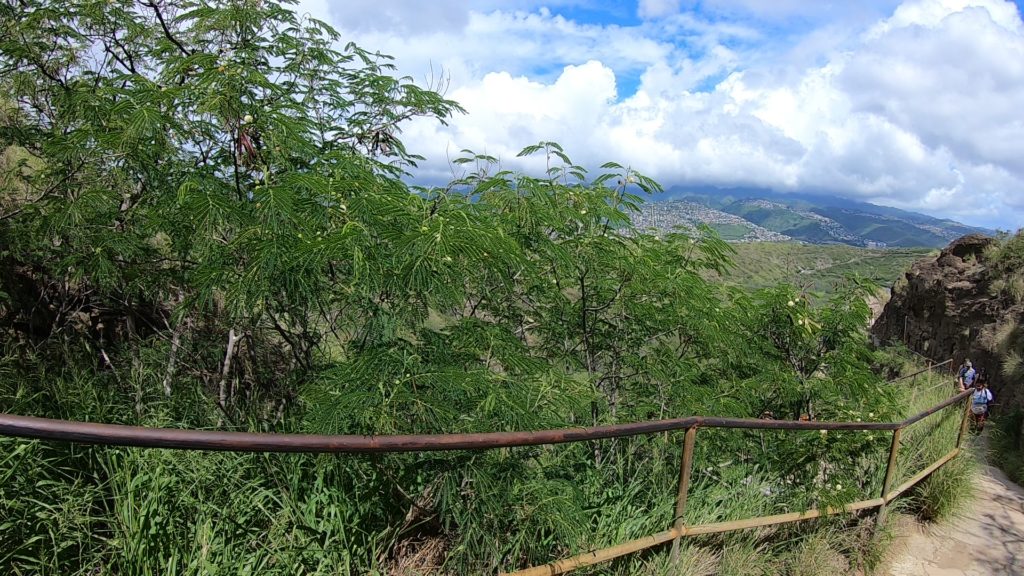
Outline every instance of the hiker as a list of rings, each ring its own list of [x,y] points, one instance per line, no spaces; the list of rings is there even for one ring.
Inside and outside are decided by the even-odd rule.
[[[974,391],[971,397],[971,416],[974,423],[976,431],[980,433],[983,430],[986,418],[988,414],[989,404],[993,401],[993,396],[981,380],[974,381]]]
[[[991,407],[994,401],[994,395],[989,386],[989,378],[984,368],[980,368],[977,372],[976,381],[981,383],[983,388],[988,392],[989,403],[986,405],[985,420],[989,419]]]
[[[971,389],[975,382],[977,374],[970,360],[966,359],[958,371],[957,380],[957,384],[961,392]]]

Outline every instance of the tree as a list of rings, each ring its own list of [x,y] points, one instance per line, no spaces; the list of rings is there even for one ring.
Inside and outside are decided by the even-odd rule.
[[[313,351],[333,317],[338,287],[380,272],[397,247],[389,241],[418,218],[416,201],[395,178],[419,158],[405,150],[397,136],[403,122],[417,115],[443,119],[462,109],[436,92],[391,76],[390,59],[349,44],[338,51],[339,35],[324,23],[298,15],[279,2],[245,1],[169,3],[157,0],[146,2],[11,2],[0,7],[0,82],[9,98],[0,127],[5,149],[25,157],[18,172],[7,177],[4,197],[17,187],[19,201],[4,211],[2,232],[13,267],[29,271],[40,286],[73,286],[72,295],[43,290],[54,310],[41,337],[58,330],[78,314],[102,310],[129,320],[145,309],[144,321],[158,329],[223,310],[217,331],[229,342],[218,372],[235,374],[230,362],[235,351],[256,346],[262,332],[275,332],[299,367],[310,368]],[[147,332],[147,327],[106,321],[93,314],[89,329],[113,340],[116,331]]]

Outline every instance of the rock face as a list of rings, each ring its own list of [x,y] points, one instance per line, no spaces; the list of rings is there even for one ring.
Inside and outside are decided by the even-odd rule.
[[[985,249],[996,241],[983,235],[968,235],[954,241],[935,258],[918,261],[906,274],[905,281],[896,282],[890,300],[871,330],[874,337],[884,342],[902,342],[910,349],[937,362],[953,358],[956,366],[969,357],[976,367],[985,371],[998,402],[1002,404],[1024,404],[1024,393],[1019,382],[1005,382],[1000,369],[1002,361],[1000,336],[1005,334],[1007,324],[1024,325],[1024,307],[1006,296],[994,296],[991,289],[993,278],[984,261]]]

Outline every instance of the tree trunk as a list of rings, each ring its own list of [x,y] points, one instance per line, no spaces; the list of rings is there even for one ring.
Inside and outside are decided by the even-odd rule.
[[[218,401],[222,411],[226,412],[228,400],[228,391],[227,387],[229,374],[230,373],[232,360],[238,338],[233,327],[229,331],[226,350],[221,372],[221,376],[218,387]]]

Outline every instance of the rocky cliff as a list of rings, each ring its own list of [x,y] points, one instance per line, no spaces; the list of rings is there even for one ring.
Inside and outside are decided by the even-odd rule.
[[[937,362],[952,358],[957,366],[967,357],[988,375],[990,385],[999,403],[1024,405],[1024,390],[1019,382],[1004,374],[1003,365],[1018,345],[1024,323],[1024,305],[994,287],[999,275],[985,262],[989,247],[995,243],[994,239],[979,235],[968,235],[954,241],[936,257],[918,261],[893,288],[891,299],[872,328],[873,336],[884,342],[902,342],[910,349]]]

